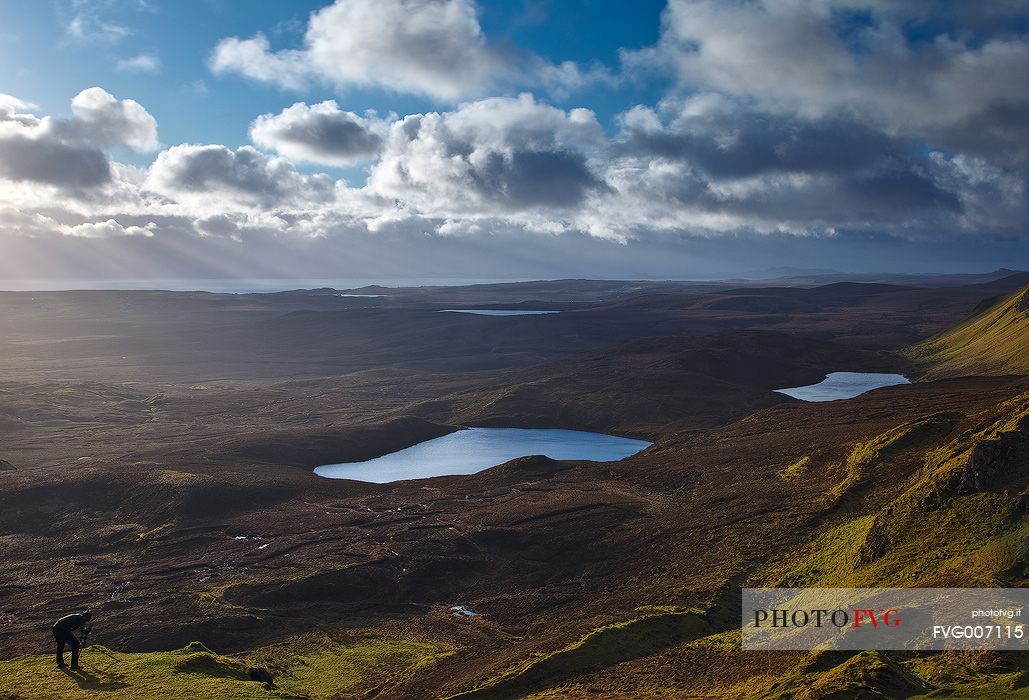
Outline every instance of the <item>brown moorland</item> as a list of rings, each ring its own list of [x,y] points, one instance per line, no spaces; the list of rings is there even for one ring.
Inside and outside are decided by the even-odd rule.
[[[811,405],[771,392],[841,370],[933,372],[908,360],[903,348],[963,322],[983,300],[1024,285],[1017,275],[949,287],[843,283],[811,288],[719,286],[683,289],[579,282],[457,290],[407,290],[386,302],[315,292],[243,296],[152,292],[2,294],[0,442],[0,618],[3,622],[0,692],[12,697],[74,697],[93,688],[140,698],[187,692],[200,697],[480,698],[565,697],[913,697],[934,690],[986,698],[1025,692],[1025,657],[1009,654],[753,654],[739,650],[738,590],[743,585],[1026,585],[1029,378],[1016,374],[919,381],[836,402]],[[321,479],[310,470],[323,462],[362,460],[472,425],[568,427],[647,437],[655,445],[634,457],[615,463],[561,462],[530,456],[473,475],[379,484]],[[63,611],[93,608],[101,641],[125,655],[123,671],[95,660],[78,682],[39,672],[47,651],[47,624]],[[496,318],[436,312],[486,304],[561,309],[556,315]],[[273,674],[275,690],[247,680],[248,666]],[[476,618],[453,614],[455,604],[473,610]]]

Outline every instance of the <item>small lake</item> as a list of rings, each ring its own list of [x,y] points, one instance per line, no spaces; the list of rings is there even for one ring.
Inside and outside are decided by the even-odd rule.
[[[561,312],[554,310],[509,310],[487,309],[444,309],[439,313],[458,313],[489,316],[510,316],[537,315],[556,314]]]
[[[851,398],[877,388],[910,383],[908,379],[901,374],[849,372],[834,372],[827,375],[824,380],[816,384],[800,387],[780,389],[774,391],[808,402],[824,402]]]
[[[520,457],[532,455],[544,455],[556,460],[616,461],[634,455],[650,446],[649,442],[610,435],[580,431],[556,429],[467,428],[368,461],[325,465],[315,468],[315,474],[323,477],[381,483],[439,476],[472,474]]]

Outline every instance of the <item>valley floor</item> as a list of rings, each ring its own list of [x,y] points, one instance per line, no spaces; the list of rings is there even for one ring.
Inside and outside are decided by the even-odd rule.
[[[313,295],[224,296],[159,293],[59,293],[30,304],[20,295],[0,295],[5,333],[0,361],[0,687],[0,698],[380,698],[686,698],[1029,697],[1026,654],[756,653],[739,649],[739,590],[747,586],[1025,586],[1029,535],[1029,377],[978,367],[972,377],[931,371],[904,347],[962,321],[986,297],[1017,290],[993,283],[944,289],[849,285],[801,289],[640,290],[606,286],[591,300],[584,287],[487,290],[497,305],[563,309],[560,315],[499,317],[434,313],[458,292],[431,290],[384,302]],[[444,434],[462,426],[558,427],[615,433],[655,442],[639,455],[613,463],[561,462],[531,455],[474,475],[379,484],[321,479],[310,471],[318,464],[364,460]],[[82,674],[53,671],[48,626],[64,612],[87,607],[94,612],[98,637],[121,662],[86,649]],[[810,383],[838,370],[902,372],[917,380],[835,403],[803,403],[771,390]]]

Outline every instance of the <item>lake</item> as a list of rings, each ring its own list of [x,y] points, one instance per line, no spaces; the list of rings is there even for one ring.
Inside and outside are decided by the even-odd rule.
[[[560,313],[560,311],[550,310],[508,310],[486,309],[444,309],[439,313],[459,313],[488,316],[514,316],[555,314]]]
[[[824,402],[851,398],[871,390],[888,386],[911,383],[907,378],[899,374],[851,372],[834,372],[829,374],[819,383],[806,386],[782,389],[778,389],[774,391],[808,402]]]
[[[616,461],[633,455],[650,446],[650,442],[597,433],[557,429],[467,428],[368,461],[325,465],[315,468],[315,474],[323,477],[381,483],[439,476],[472,474],[520,457],[532,455],[543,455],[558,460]]]

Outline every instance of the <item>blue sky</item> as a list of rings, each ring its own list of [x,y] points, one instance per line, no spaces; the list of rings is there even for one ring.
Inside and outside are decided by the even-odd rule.
[[[247,128],[256,115],[279,110],[301,99],[312,102],[335,98],[344,109],[360,113],[368,109],[405,114],[444,108],[447,104],[420,96],[356,87],[343,92],[325,85],[300,92],[257,83],[237,76],[213,76],[207,62],[216,44],[227,35],[246,37],[265,32],[276,49],[300,45],[309,14],[328,4],[323,0],[290,0],[286,2],[250,2],[226,0],[177,0],[173,2],[118,0],[82,4],[64,0],[13,0],[0,5],[0,64],[18,67],[0,79],[0,90],[38,105],[42,113],[67,114],[69,97],[89,86],[100,85],[113,94],[133,97],[158,119],[163,143],[219,143],[235,147],[248,143]],[[499,42],[505,41],[558,62],[570,60],[586,64],[599,62],[616,71],[620,48],[641,48],[657,41],[663,0],[640,0],[626,13],[626,4],[617,0],[515,0],[481,5],[480,19],[484,31]],[[551,102],[570,108],[587,103],[608,126],[615,115],[633,104],[657,101],[662,81],[657,78],[592,93],[587,100],[578,94],[557,97]],[[83,12],[97,24],[124,28],[125,37],[106,39],[99,25],[91,36],[76,38],[68,33],[68,25]],[[155,74],[117,69],[118,62],[141,54],[155,55],[162,66]],[[26,62],[24,53],[40,46],[49,48]]]
[[[605,276],[711,277],[787,267],[861,272],[1029,267],[1029,7],[1023,3],[851,0],[642,0],[632,3],[592,0],[308,0],[289,2],[214,0],[11,0],[0,9],[0,235],[4,248],[0,277],[283,276]]]

